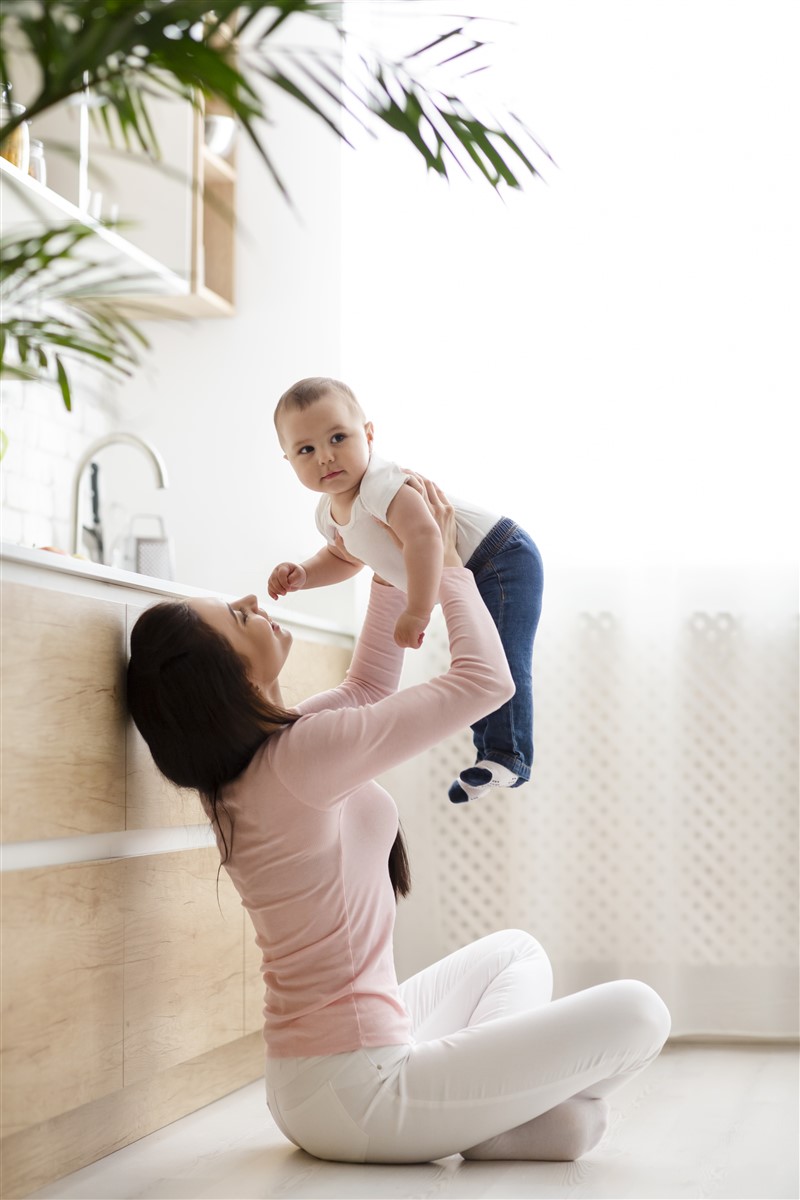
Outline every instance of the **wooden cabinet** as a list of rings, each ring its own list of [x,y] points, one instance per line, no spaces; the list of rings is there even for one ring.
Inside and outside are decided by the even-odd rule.
[[[3,673],[2,860],[1,1003],[3,1196],[22,1196],[258,1078],[263,1070],[263,985],[252,926],[224,869],[218,875],[219,857],[196,795],[175,789],[160,777],[124,707],[124,672],[130,628],[147,603],[164,597],[93,581],[80,595],[54,585],[52,571],[44,588],[13,577],[6,562],[2,594]],[[294,625],[295,643],[282,681],[289,704],[340,682],[349,661],[352,638],[311,641]]]
[[[124,605],[8,583],[3,585],[0,642],[3,666],[2,703],[2,810],[4,843],[103,832],[125,828],[125,759],[122,667],[125,642]],[[87,636],[75,637],[75,628],[85,628]]]
[[[5,1187],[15,1175],[14,1140],[65,1112],[111,1096],[123,1086],[124,935],[123,876],[118,863],[84,863],[2,873],[2,1128]]]

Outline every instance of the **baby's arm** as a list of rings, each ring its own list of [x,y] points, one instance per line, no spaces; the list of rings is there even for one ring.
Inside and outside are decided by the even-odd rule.
[[[269,578],[267,588],[270,598],[276,599],[290,592],[331,585],[351,578],[361,570],[363,563],[349,555],[339,544],[335,546],[327,545],[310,558],[301,563],[284,562],[274,568]]]
[[[439,528],[422,495],[412,487],[403,485],[399,490],[389,506],[387,513],[387,524],[401,545],[407,576],[407,607],[397,621],[394,636],[398,645],[415,649],[421,645],[433,607],[438,598],[442,567],[442,540]]]

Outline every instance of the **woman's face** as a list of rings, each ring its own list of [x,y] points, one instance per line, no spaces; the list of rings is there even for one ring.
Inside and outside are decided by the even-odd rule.
[[[206,622],[225,637],[244,663],[249,679],[268,694],[276,683],[292,643],[292,635],[270,619],[266,612],[258,607],[256,595],[251,594],[231,603],[211,598],[192,599],[187,602]]]

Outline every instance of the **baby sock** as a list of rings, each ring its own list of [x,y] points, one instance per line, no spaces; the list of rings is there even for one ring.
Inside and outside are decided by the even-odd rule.
[[[474,788],[497,787],[511,787],[517,782],[518,776],[501,764],[488,760],[480,760],[474,767],[468,768],[461,772],[459,777],[462,783]]]
[[[480,760],[476,765],[461,772],[458,780],[451,785],[448,792],[449,798],[453,803],[461,803],[477,798],[493,787],[511,787],[518,781],[518,776],[502,765],[488,760]]]
[[[608,1123],[608,1104],[604,1099],[578,1096],[570,1099],[530,1121],[460,1152],[465,1159],[487,1160],[574,1161],[594,1148],[605,1133]]]

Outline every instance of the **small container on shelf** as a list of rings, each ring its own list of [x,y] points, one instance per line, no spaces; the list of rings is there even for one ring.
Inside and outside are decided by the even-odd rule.
[[[0,155],[26,175],[29,169],[30,147],[29,127],[27,122],[22,121],[0,143]],[[23,105],[14,102],[10,99],[11,83],[0,84],[0,127],[21,116],[27,111]]]
[[[46,185],[47,178],[46,165],[43,142],[41,140],[32,138],[30,141],[30,150],[28,174],[33,178],[43,185]]]
[[[236,119],[231,115],[216,113],[207,113],[204,118],[204,144],[209,152],[224,160],[231,154],[235,143],[236,131]]]

